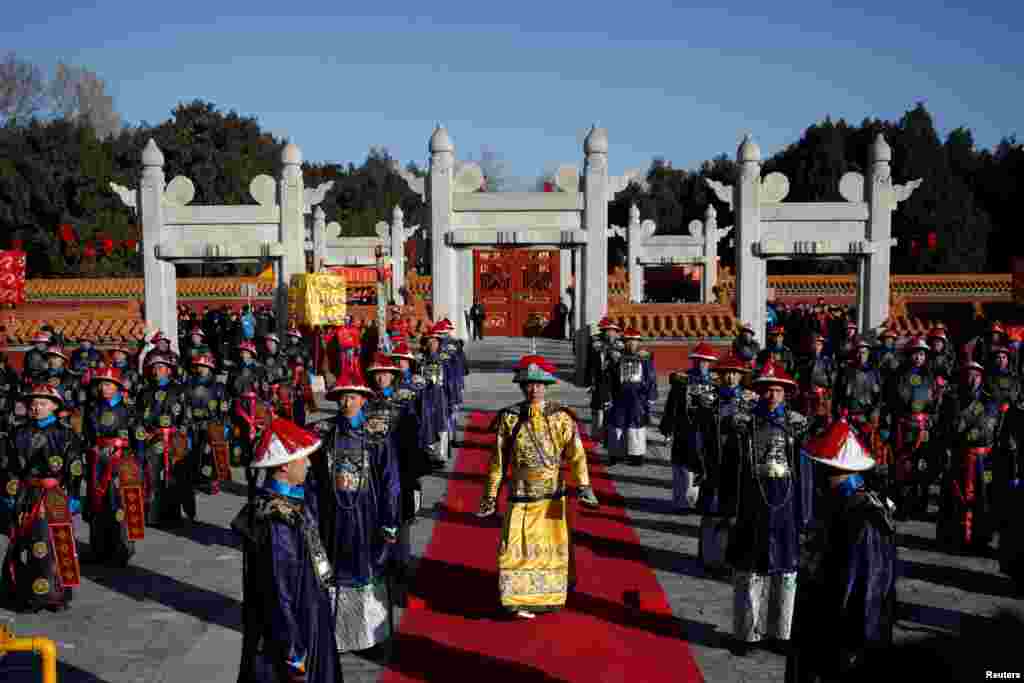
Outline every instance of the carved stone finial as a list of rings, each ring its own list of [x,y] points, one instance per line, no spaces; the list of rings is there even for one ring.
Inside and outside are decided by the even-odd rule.
[[[284,165],[300,165],[302,161],[302,156],[301,151],[298,146],[293,143],[289,143],[283,148],[281,160]]]
[[[634,202],[630,207],[630,213],[629,213],[631,225],[640,223],[640,211]]]
[[[440,153],[453,153],[455,150],[452,142],[446,129],[438,123],[430,139],[429,150],[431,154]]]
[[[388,238],[390,234],[390,226],[386,222],[382,221],[378,221],[375,225],[375,233],[379,238],[383,240]]]
[[[839,184],[839,191],[841,196],[848,202],[861,202],[865,201],[865,187],[863,174],[853,171],[847,171],[841,178]]]
[[[195,195],[195,189],[191,180],[184,176],[176,176],[166,187],[164,194],[164,201],[168,204],[178,206],[185,206],[191,202]]]
[[[319,205],[323,201],[327,193],[334,187],[334,180],[319,184],[316,188],[304,188],[303,193],[304,213],[308,213],[312,207]]]
[[[782,201],[788,194],[790,187],[788,179],[785,175],[779,172],[772,172],[763,178],[761,188],[761,192],[760,201],[767,203],[777,203]]]
[[[162,167],[164,163],[164,156],[154,140],[151,137],[143,150],[141,159],[144,166],[151,166]]]
[[[892,151],[890,147],[882,134],[878,133],[876,136],[871,149],[873,162],[890,162],[892,159]]]
[[[597,154],[608,154],[608,137],[607,130],[603,128],[598,128],[595,124],[591,129],[584,142],[584,152],[586,155]]]
[[[276,200],[276,196],[277,182],[271,177],[265,174],[261,174],[254,177],[251,181],[249,187],[249,192],[253,199],[261,206],[273,206]]]
[[[114,182],[110,182],[109,185],[112,191],[116,193],[126,207],[132,208],[136,208],[136,192],[134,189],[122,186]]]
[[[400,205],[396,204],[393,210],[392,214],[393,222],[396,223],[402,222],[404,219],[404,213]]]
[[[461,165],[455,174],[454,187],[454,191],[458,193],[472,193],[481,189],[484,185],[485,181],[485,177],[479,165],[473,162],[468,162]]]
[[[313,214],[316,221],[325,221],[326,215],[322,208],[318,206],[315,209]]]
[[[754,141],[752,135],[748,133],[744,137],[738,150],[737,155],[738,162],[759,162],[761,159],[761,151],[759,147]]]
[[[711,220],[717,218],[717,212],[713,205],[709,204],[705,210],[704,215],[706,220]]]
[[[731,185],[727,185],[719,181],[708,178],[706,181],[707,185],[712,189],[718,199],[732,208],[733,202],[733,197],[734,189]]]

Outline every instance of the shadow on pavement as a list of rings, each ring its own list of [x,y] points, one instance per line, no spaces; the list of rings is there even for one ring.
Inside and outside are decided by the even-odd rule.
[[[12,653],[0,658],[0,680],[12,683],[42,681],[42,676],[41,660],[39,656],[31,653]],[[106,680],[58,659],[57,666],[57,680],[61,683],[111,683]]]
[[[140,602],[157,602],[175,611],[190,615],[204,622],[215,624],[227,629],[242,632],[241,602],[225,595],[134,565],[123,568],[110,568],[82,565],[82,576],[121,594]]]
[[[1014,582],[1010,578],[1001,575],[967,569],[959,567],[935,565],[900,559],[899,576],[905,579],[914,579],[960,589],[971,593],[1012,598],[1019,598]]]

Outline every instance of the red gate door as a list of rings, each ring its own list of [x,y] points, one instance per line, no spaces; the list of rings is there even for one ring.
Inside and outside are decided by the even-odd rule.
[[[560,262],[558,250],[522,250],[520,254],[520,279],[518,285],[518,312],[520,334],[551,337],[555,331],[555,313],[559,300],[559,270]]]
[[[555,250],[506,249],[502,250],[474,250],[475,280],[475,295],[483,304],[485,312],[484,336],[525,336],[535,325],[544,337],[556,334],[554,321],[556,308],[559,302],[559,251]]]
[[[516,336],[515,319],[515,292],[513,274],[515,270],[515,250],[474,250],[475,290],[475,299],[481,302],[485,310],[484,336]]]

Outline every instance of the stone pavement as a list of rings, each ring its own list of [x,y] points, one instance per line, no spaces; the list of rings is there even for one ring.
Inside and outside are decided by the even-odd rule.
[[[156,683],[190,681],[213,683],[235,681],[240,647],[241,553],[228,524],[244,503],[244,486],[233,486],[218,496],[199,496],[200,523],[187,532],[172,533],[151,529],[129,568],[116,570],[83,565],[83,585],[76,592],[72,610],[61,614],[15,615],[0,608],[0,622],[13,616],[18,635],[44,635],[58,641],[60,657],[60,682]],[[675,514],[670,508],[671,470],[660,436],[655,436],[643,467],[616,466],[607,474],[627,501],[627,509],[657,577],[708,681],[782,681],[785,661],[778,655],[763,651],[739,658],[729,652],[732,592],[729,583],[704,576],[696,561],[699,517]],[[934,525],[914,522],[900,524],[901,619],[895,634],[899,645],[926,645],[913,651],[922,664],[941,662],[966,650],[949,646],[962,634],[986,645],[979,654],[993,651],[995,615],[1003,609],[1019,614],[1024,608],[993,559],[949,556],[934,549]],[[493,339],[468,345],[473,372],[467,379],[465,410],[494,410],[521,399],[511,380],[511,366],[529,347],[525,340]],[[443,502],[448,470],[424,478],[424,508],[413,532],[414,555],[421,556],[429,541],[435,506]],[[344,657],[345,681],[375,682],[386,663],[387,647],[378,651]],[[11,655],[0,661],[0,681],[39,681],[30,655]],[[550,397],[576,409],[586,428],[590,421],[587,393],[565,381],[552,389]],[[571,376],[571,351],[567,343],[540,341],[537,349],[558,364],[563,380]],[[981,657],[976,678],[983,680],[986,661]],[[656,420],[668,392],[662,385]],[[87,543],[88,531],[81,529],[78,537]]]

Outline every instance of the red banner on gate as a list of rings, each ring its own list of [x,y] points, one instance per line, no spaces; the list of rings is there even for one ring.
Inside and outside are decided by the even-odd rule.
[[[9,251],[0,251],[0,304],[25,304],[26,253],[22,251],[11,250]]]

